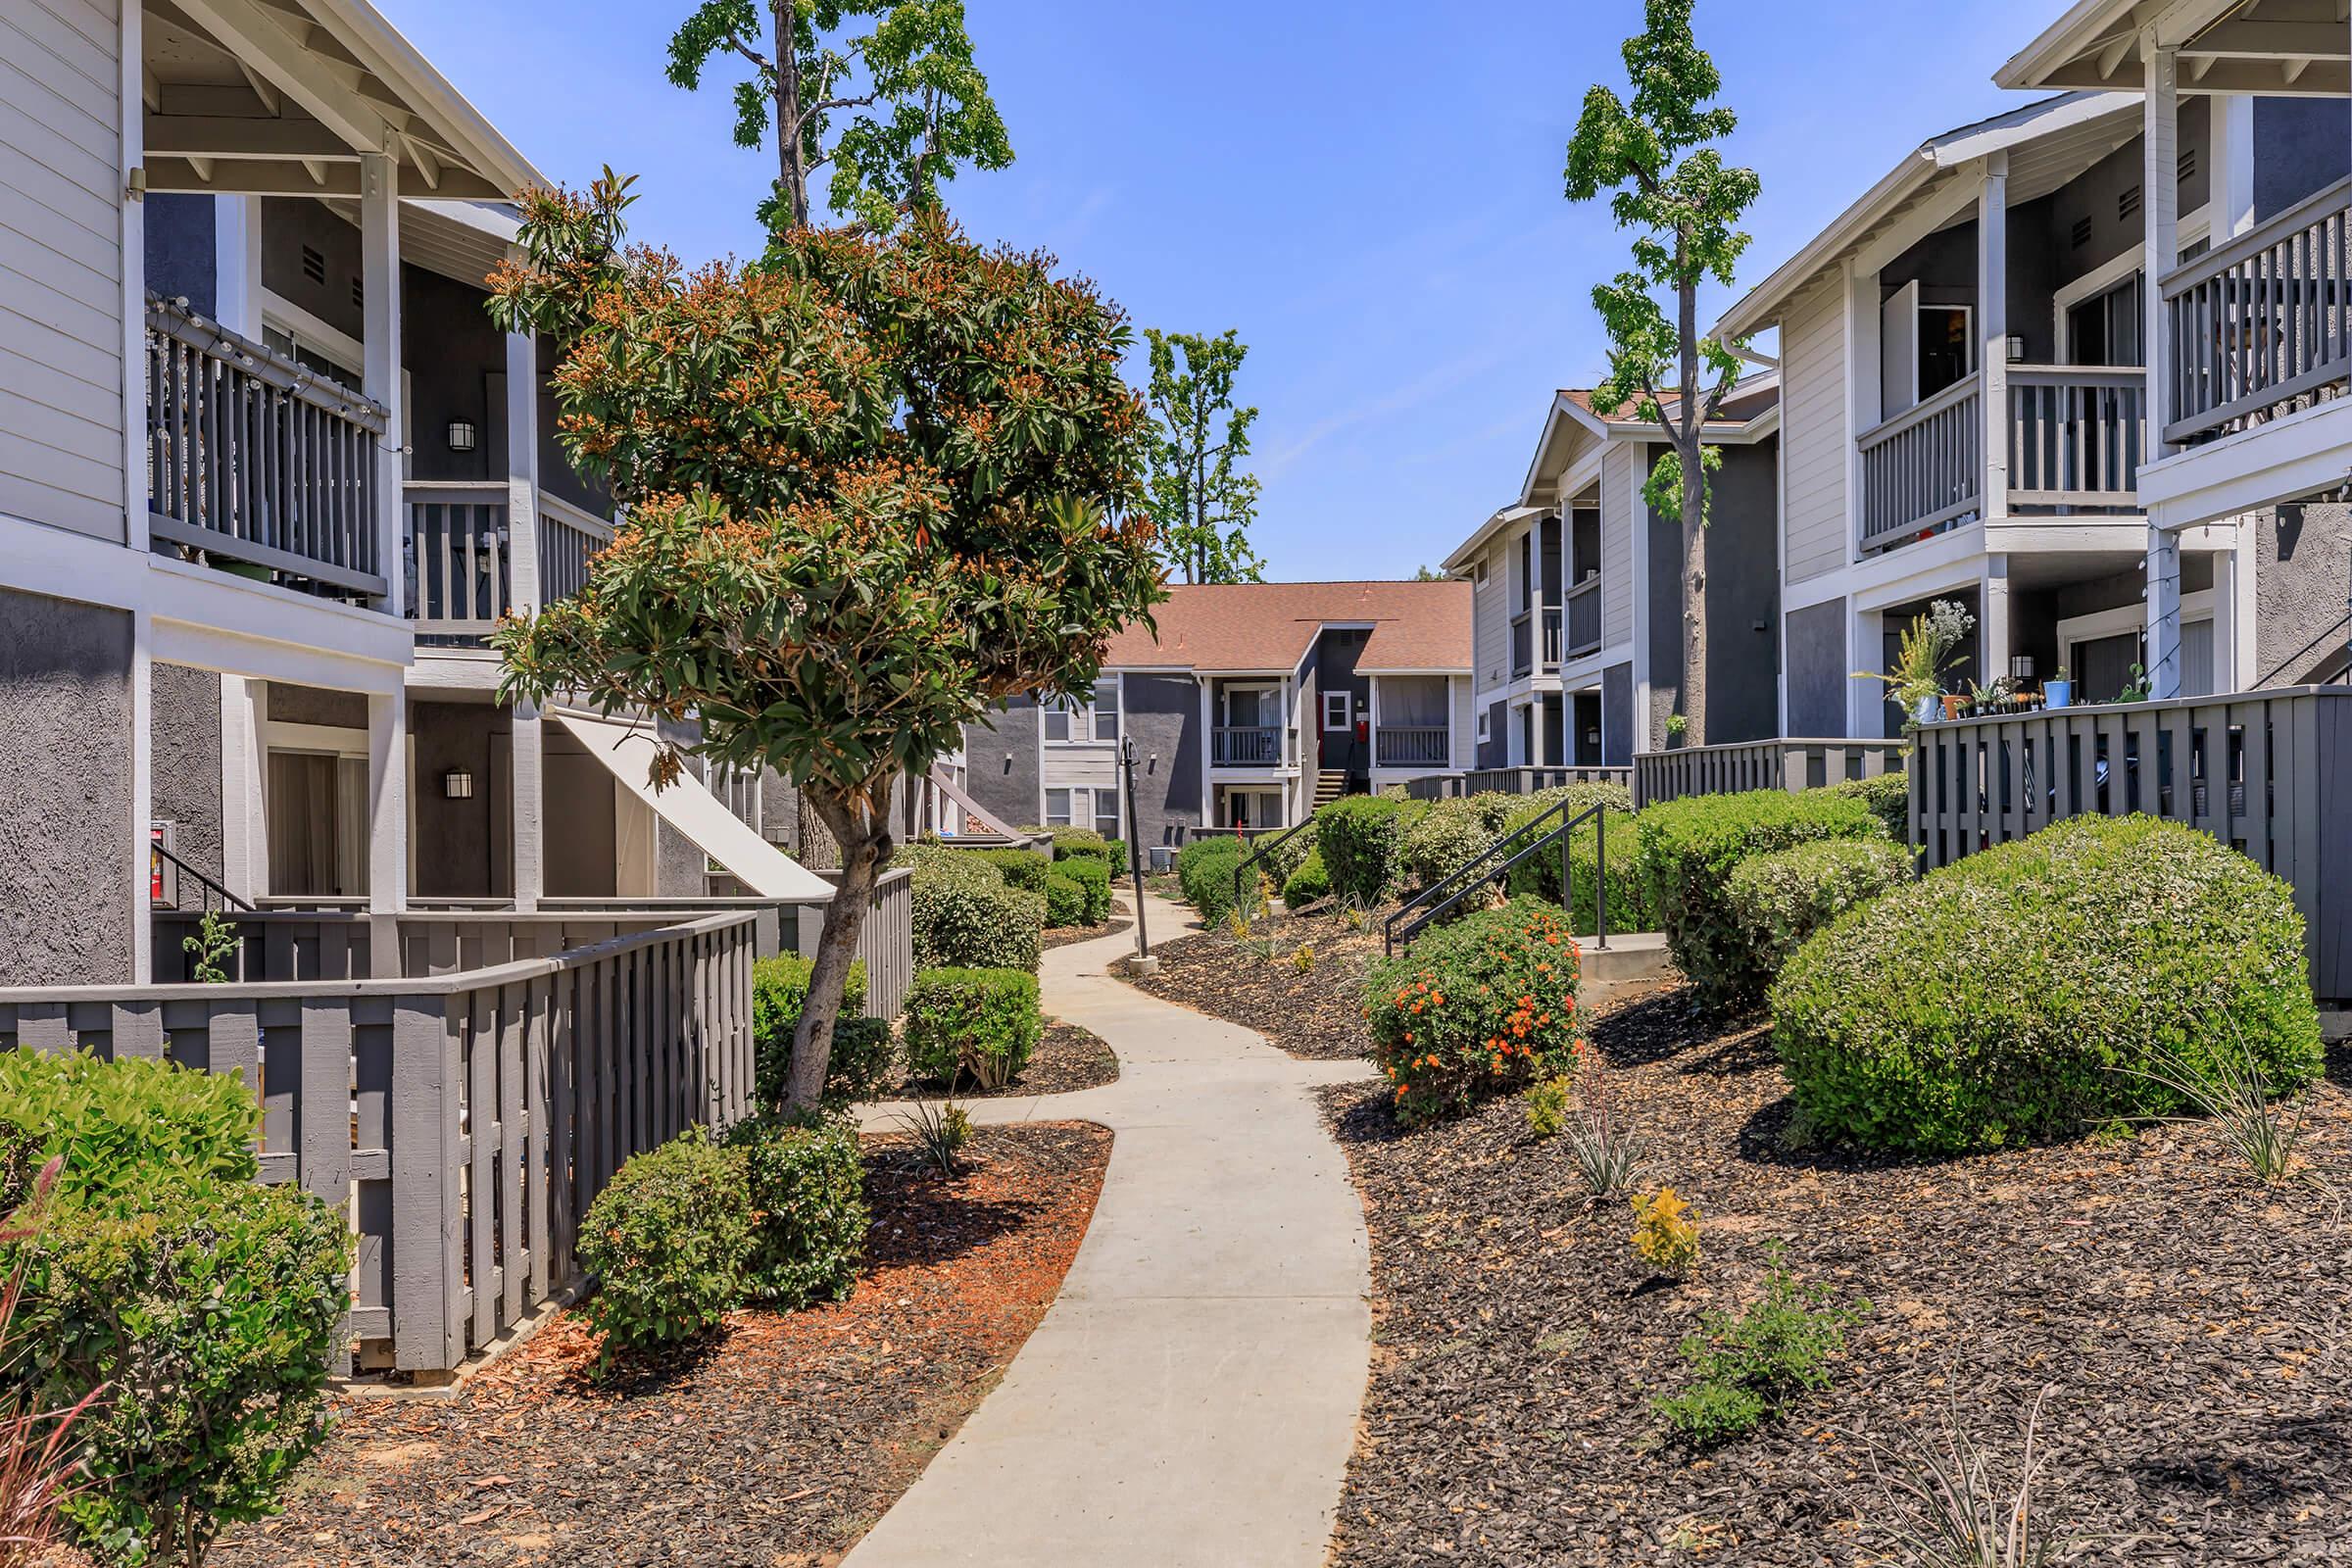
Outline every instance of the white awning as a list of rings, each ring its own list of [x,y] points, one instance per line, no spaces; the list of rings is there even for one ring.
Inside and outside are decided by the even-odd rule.
[[[549,712],[626,787],[658,814],[760,897],[805,900],[831,896],[833,885],[804,867],[759,836],[689,772],[658,792],[648,780],[659,744],[647,727],[559,709]]]

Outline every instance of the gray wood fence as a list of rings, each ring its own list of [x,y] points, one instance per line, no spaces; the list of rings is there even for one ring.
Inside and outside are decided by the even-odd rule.
[[[350,1214],[359,1240],[351,1314],[337,1368],[384,1362],[407,1372],[445,1372],[518,1321],[575,1274],[574,1240],[580,1216],[624,1159],[699,1122],[723,1126],[751,1109],[753,1075],[751,987],[756,916],[734,911],[602,942],[576,951],[428,978],[0,990],[0,1044],[156,1057],[241,1076],[262,1100],[261,1179],[297,1182]]]
[[[2352,1000],[2352,810],[2329,795],[2328,779],[2345,779],[2352,768],[2352,689],[2305,687],[2217,697],[2068,709],[1930,724],[1921,727],[1911,774],[1911,829],[1929,869],[2076,815],[2146,813],[2189,824],[2230,845],[2292,885],[2304,920],[2314,990],[2325,1001]]]
[[[1905,742],[1862,739],[1772,738],[1763,740],[1637,754],[1634,762],[1634,790],[1637,808],[1682,797],[1777,789],[1794,792],[1829,784],[1877,776],[1899,767]]]
[[[1429,801],[1459,798],[1486,793],[1532,794],[1544,789],[1587,783],[1617,783],[1631,786],[1631,767],[1596,765],[1526,766],[1469,770],[1461,773],[1426,775],[1406,781],[1406,794],[1409,799]]]

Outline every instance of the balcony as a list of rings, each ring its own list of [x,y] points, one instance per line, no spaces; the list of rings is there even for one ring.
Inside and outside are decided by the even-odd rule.
[[[2138,511],[2136,471],[2146,447],[2146,372],[2132,367],[2006,366],[2008,480],[2004,496],[2007,513],[2076,515],[2130,515]],[[1867,554],[1905,543],[1984,510],[1984,473],[1982,376],[1973,374],[1867,432],[1859,439],[1862,472],[1862,549]]]
[[[415,481],[405,484],[411,578],[410,607],[419,635],[476,641],[494,629],[501,617],[516,610],[510,521],[511,492],[507,484]],[[612,538],[612,524],[543,491],[538,493],[537,591],[530,604],[552,603],[579,591],[586,582],[588,559]]]
[[[2165,442],[2174,445],[2203,444],[2341,394],[2352,369],[2352,179],[2345,178],[2176,270],[2161,281],[2171,355],[2170,384],[2165,390]]]
[[[377,533],[378,451],[387,416],[380,405],[152,294],[146,312],[147,462],[151,535],[243,575],[281,576],[342,598],[372,599],[388,592]]]
[[[1378,766],[1446,766],[1449,760],[1449,732],[1446,726],[1396,726],[1383,724],[1375,732],[1375,761]]]
[[[1565,659],[1575,659],[1597,651],[1601,645],[1600,577],[1595,571],[1568,590],[1564,598],[1565,643],[1562,653]]]
[[[1211,766],[1242,767],[1278,767],[1284,765],[1283,732],[1280,728],[1258,726],[1241,727],[1219,726],[1211,731]]]

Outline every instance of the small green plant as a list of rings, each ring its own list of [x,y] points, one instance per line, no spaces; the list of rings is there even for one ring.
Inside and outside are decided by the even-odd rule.
[[[1679,742],[1687,736],[1688,722],[1686,715],[1678,712],[1669,715],[1666,721],[1666,732],[1671,740]]]
[[[1865,1526],[1886,1536],[1902,1554],[1907,1568],[2054,1568],[2081,1555],[2096,1543],[2090,1536],[2062,1529],[2050,1517],[2059,1504],[2040,1482],[2047,1456],[2037,1451],[2038,1423],[2052,1388],[2044,1386],[2026,1415],[2023,1448],[2014,1487],[1996,1478],[1993,1456],[1968,1436],[1955,1400],[1936,1441],[1915,1440],[1898,1453],[1873,1447],[1873,1462],[1886,1504]]]
[[[725,1146],[741,1155],[750,1209],[751,1234],[742,1276],[749,1298],[796,1310],[817,1299],[840,1299],[855,1284],[870,1221],[864,1196],[862,1159],[855,1131],[837,1122],[800,1122],[762,1115],[736,1123],[724,1137]]]
[[[1538,1080],[1524,1094],[1524,1114],[1531,1135],[1538,1139],[1548,1139],[1557,1135],[1567,1120],[1572,1097],[1571,1080],[1565,1073]]]
[[[1314,969],[1317,959],[1316,951],[1312,943],[1301,943],[1293,953],[1290,960],[1295,971],[1301,974],[1309,973]]]
[[[2142,664],[2135,662],[2130,666],[2129,678],[2116,699],[2118,703],[2142,703],[2149,700],[2152,692],[2151,682]]]
[[[918,973],[906,996],[904,1033],[909,1067],[919,1077],[951,1087],[966,1079],[983,1089],[1002,1088],[1025,1067],[1045,1030],[1036,975],[1018,969],[934,969]]]
[[[208,909],[203,914],[195,932],[182,938],[183,952],[189,956],[189,974],[194,983],[211,985],[227,984],[231,978],[230,967],[238,956],[240,939],[235,927],[223,918],[220,912]]]
[[[1677,1433],[1703,1446],[1716,1445],[1752,1430],[1768,1417],[1777,1416],[1800,1394],[1825,1390],[1833,1380],[1831,1362],[1844,1350],[1846,1330],[1869,1313],[1871,1302],[1860,1298],[1850,1306],[1831,1306],[1828,1285],[1803,1286],[1783,1266],[1776,1247],[1763,1298],[1736,1317],[1726,1312],[1707,1312],[1698,1331],[1684,1340],[1678,1349],[1693,1375],[1681,1393],[1654,1400],[1653,1406]]]
[[[1636,1224],[1630,1240],[1634,1252],[1658,1274],[1677,1280],[1687,1279],[1695,1268],[1701,1254],[1696,1211],[1670,1186],[1634,1198]]]
[[[598,1371],[608,1371],[621,1352],[651,1350],[703,1338],[742,1298],[753,1227],[743,1153],[712,1142],[707,1130],[694,1128],[665,1144],[628,1158],[589,1207],[580,1229],[578,1250],[583,1267],[598,1278],[598,1290],[582,1304],[583,1317],[605,1336]]]
[[[1642,1177],[1643,1141],[1626,1114],[1614,1103],[1606,1065],[1589,1040],[1580,1038],[1573,1046],[1574,1115],[1563,1126],[1570,1153],[1590,1193],[1597,1199],[1632,1189]],[[1695,1235],[1693,1231],[1690,1250],[1695,1257]]]
[[[2264,1184],[2275,1185],[2286,1180],[2296,1169],[2298,1148],[2313,1098],[2307,1088],[2278,1097],[2257,1054],[2249,1051],[2234,1021],[2225,1018],[2234,1042],[2230,1048],[2212,1047],[2201,1065],[2169,1049],[2155,1049],[2146,1067],[2119,1066],[2113,1070],[2167,1088],[2194,1106],[2217,1131],[2225,1144]],[[2195,1118],[2164,1117],[2151,1119],[2185,1121]]]
[[[944,1101],[936,1107],[918,1100],[910,1111],[901,1113],[897,1118],[914,1140],[918,1157],[943,1179],[953,1179],[959,1172],[959,1156],[970,1140],[972,1129],[967,1110],[952,1101]]]

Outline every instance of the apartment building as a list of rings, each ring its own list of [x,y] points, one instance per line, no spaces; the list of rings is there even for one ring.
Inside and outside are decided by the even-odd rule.
[[[1012,824],[1082,825],[1154,846],[1175,845],[1205,828],[1277,828],[1298,822],[1320,802],[1469,766],[1476,747],[1470,695],[1471,585],[1460,581],[1177,585],[1154,612],[1156,627],[1131,626],[1113,637],[1091,702],[1044,705],[1020,698],[965,732],[963,789],[992,816]],[[1118,764],[1123,741],[1136,749],[1135,811],[1128,814]]]
[[[1642,491],[1663,446],[1657,426],[1626,410],[1598,410],[1588,390],[1556,393],[1519,493],[1452,550],[1445,569],[1473,584],[1475,768],[1627,766],[1635,754],[1665,749],[1684,666],[1683,544],[1679,518],[1651,514]],[[1768,368],[1740,381],[1705,432],[1725,458],[1711,481],[1707,607],[1707,739],[1743,742],[1775,733],[1778,698],[1776,528],[1780,376]]]

